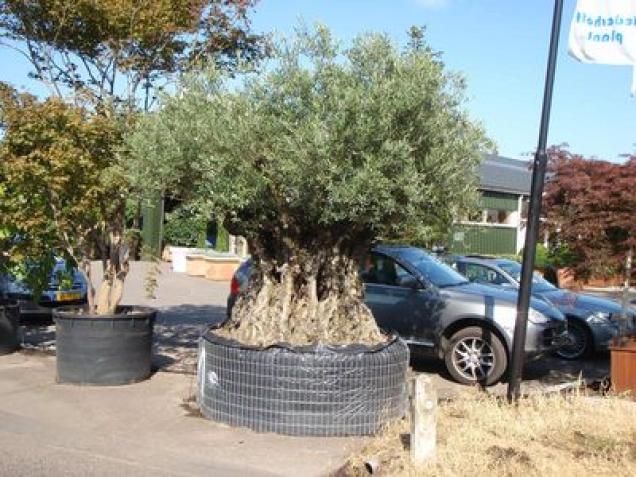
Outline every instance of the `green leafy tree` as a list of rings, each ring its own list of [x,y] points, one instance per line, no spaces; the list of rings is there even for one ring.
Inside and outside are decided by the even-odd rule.
[[[128,266],[126,251],[123,242],[126,182],[116,165],[117,148],[121,141],[124,124],[116,115],[97,114],[88,109],[70,105],[54,97],[41,102],[31,95],[18,93],[10,87],[0,84],[0,105],[3,135],[0,145],[0,189],[3,195],[0,205],[0,230],[8,230],[12,239],[4,242],[3,251],[15,265],[25,262],[41,265],[26,270],[31,277],[48,278],[47,263],[50,269],[52,251],[63,254],[70,262],[80,266],[89,284],[88,300],[91,312],[104,313],[113,312],[119,303]],[[97,296],[91,280],[91,258],[95,255],[101,256],[104,262],[104,279],[99,288]]]
[[[167,98],[163,110],[144,118],[127,142],[132,154],[129,173],[149,190],[162,188],[205,199],[230,232],[247,238],[254,264],[248,292],[238,302],[222,333],[245,342],[263,344],[278,342],[317,343],[377,342],[383,339],[362,299],[362,287],[357,275],[359,260],[374,241],[407,233],[424,237],[469,209],[474,202],[480,151],[486,144],[481,128],[470,121],[463,109],[462,78],[446,71],[440,58],[418,38],[415,47],[400,52],[385,35],[372,34],[359,37],[347,48],[334,41],[325,27],[318,27],[315,32],[300,31],[295,38],[275,46],[272,61],[252,72],[240,83],[214,73],[190,78],[173,98]]]
[[[140,109],[149,110],[157,91],[185,71],[212,65],[229,71],[238,64],[260,58],[265,52],[265,38],[251,33],[248,15],[255,0],[0,0],[0,46],[15,50],[25,57],[33,67],[30,76],[48,87],[52,99],[39,103],[33,98],[3,89],[1,117],[6,128],[6,135],[2,140],[2,183],[6,188],[12,210],[0,222],[13,229],[4,234],[20,235],[19,246],[11,243],[13,262],[24,256],[34,260],[61,248],[89,273],[88,260],[95,256],[103,259],[105,279],[92,309],[100,313],[110,311],[120,301],[128,266],[128,245],[124,239],[125,205],[122,194],[131,192],[121,175],[114,174],[119,164],[125,161],[125,150],[121,148],[121,128],[131,123]],[[139,205],[131,224],[134,230],[139,228]],[[22,215],[15,206],[17,200],[27,201]],[[29,190],[33,191],[33,200],[27,200]],[[129,235],[131,242],[138,242],[133,233]],[[66,106],[62,100],[72,102],[74,107]],[[36,114],[42,114],[40,125]],[[3,243],[3,254],[9,245]]]
[[[0,44],[16,50],[28,60],[33,68],[31,76],[45,84],[52,94],[60,97],[72,92],[88,96],[96,103],[109,102],[132,109],[142,107],[147,111],[153,101],[155,89],[163,86],[177,73],[199,66],[214,64],[224,68],[233,68],[241,57],[246,61],[260,57],[264,52],[263,37],[250,33],[248,13],[256,1],[249,0],[1,0],[0,5]]]
[[[164,240],[171,245],[185,247],[191,247],[204,246],[206,233],[207,218],[198,208],[187,205],[182,205],[166,215],[166,222],[164,226]]]

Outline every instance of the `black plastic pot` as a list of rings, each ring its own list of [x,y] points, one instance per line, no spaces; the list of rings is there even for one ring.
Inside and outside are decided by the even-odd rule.
[[[343,347],[318,346],[292,347],[282,345],[263,348],[248,347],[222,338],[209,329],[200,340],[198,375],[198,397],[202,413],[207,417],[230,425],[247,427],[257,431],[303,436],[337,436],[374,434],[388,422],[404,414],[406,407],[406,376],[409,359],[408,346],[397,337],[388,343],[374,347],[355,345]]]
[[[120,307],[115,315],[89,315],[76,308],[63,308],[52,311],[56,329],[57,381],[63,383],[94,385],[120,385],[138,382],[148,378],[151,373],[152,339],[156,310],[143,307]]]
[[[18,335],[19,323],[19,308],[16,302],[0,300],[0,355],[8,354],[15,351],[20,348]]]

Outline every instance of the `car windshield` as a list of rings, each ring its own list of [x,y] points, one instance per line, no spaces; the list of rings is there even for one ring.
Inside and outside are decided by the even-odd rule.
[[[409,249],[401,252],[400,255],[404,260],[408,262],[420,272],[424,278],[434,285],[440,288],[454,286],[469,283],[467,279],[447,265],[423,251],[419,249]]]
[[[522,267],[520,263],[511,261],[509,262],[502,262],[498,263],[498,266],[511,276],[518,284],[521,279],[521,271]],[[535,272],[532,278],[532,288],[536,291],[543,291],[555,289],[557,288],[552,284],[543,278],[542,276]]]

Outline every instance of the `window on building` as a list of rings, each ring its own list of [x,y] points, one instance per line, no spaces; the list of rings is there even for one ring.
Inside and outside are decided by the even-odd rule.
[[[509,211],[501,209],[486,209],[486,223],[501,224],[507,223],[508,217],[510,213]]]

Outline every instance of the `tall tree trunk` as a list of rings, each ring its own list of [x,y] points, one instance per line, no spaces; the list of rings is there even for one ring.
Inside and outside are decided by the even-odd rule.
[[[80,269],[83,275],[86,282],[87,288],[87,297],[89,313],[93,313],[95,309],[95,289],[93,285],[92,278],[91,262],[90,258],[85,256],[82,260],[80,265]]]

